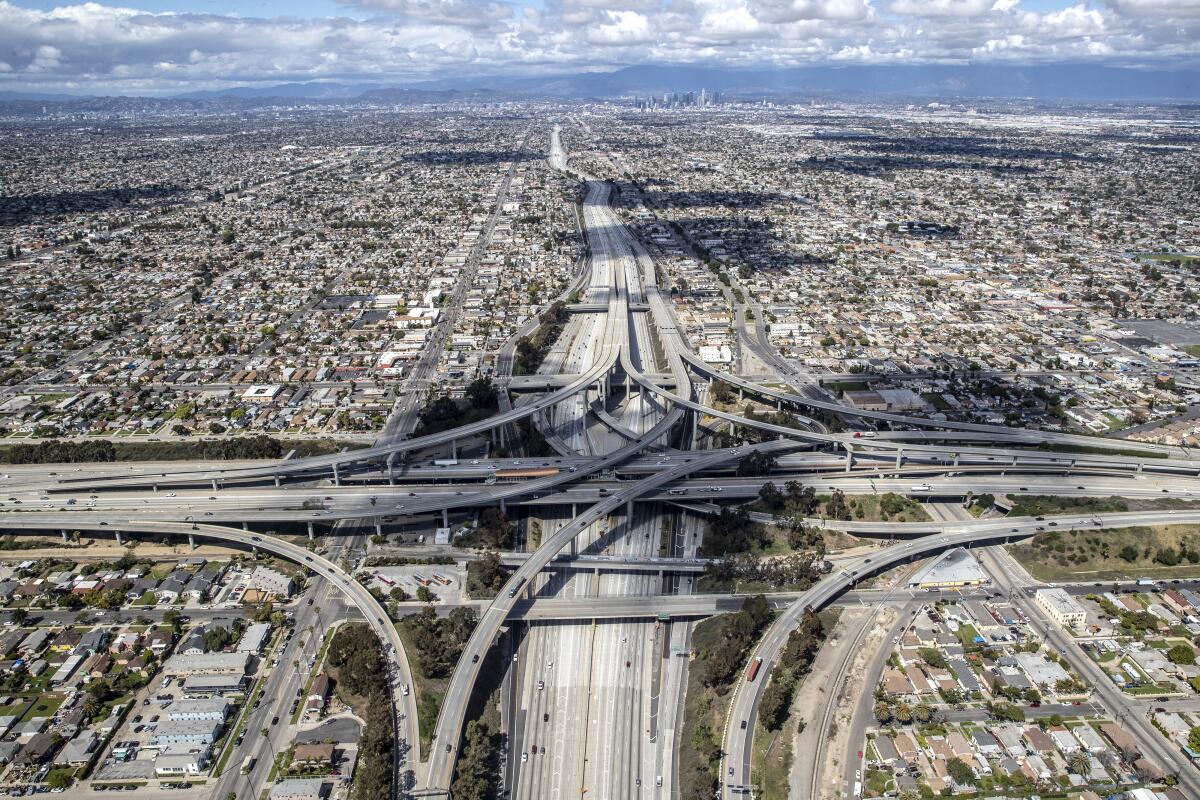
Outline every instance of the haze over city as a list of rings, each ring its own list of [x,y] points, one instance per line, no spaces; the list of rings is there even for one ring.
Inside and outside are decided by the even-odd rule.
[[[546,800],[852,800],[937,798],[1200,799],[1200,158],[1200,5],[1189,0],[296,0],[133,0],[120,4],[0,0],[0,793],[101,799],[131,790],[150,800]]]

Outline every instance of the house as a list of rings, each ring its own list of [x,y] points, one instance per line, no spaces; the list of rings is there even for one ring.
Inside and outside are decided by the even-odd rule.
[[[1077,752],[1081,749],[1079,742],[1071,732],[1070,730],[1064,727],[1058,727],[1050,730],[1049,735],[1054,741],[1057,747],[1062,753],[1067,755]]]
[[[160,656],[171,647],[175,639],[174,634],[168,630],[155,630],[148,634],[146,638],[146,645],[155,655]]]
[[[78,630],[72,629],[65,629],[56,634],[50,645],[51,650],[58,653],[67,653],[73,651],[80,642],[82,635]]]
[[[99,652],[105,648],[110,636],[109,630],[103,628],[95,628],[84,633],[80,638],[80,640],[74,649],[73,653],[81,653],[89,655]]]
[[[332,767],[334,757],[334,745],[330,743],[305,743],[295,745],[292,764],[297,767],[318,768]]]
[[[107,673],[112,664],[112,659],[110,655],[106,653],[97,653],[87,658],[84,663],[82,669],[90,678],[101,678]]]
[[[1141,754],[1140,746],[1134,737],[1132,736],[1116,723],[1105,723],[1100,726],[1100,733],[1119,751],[1126,760],[1132,761],[1138,758]]]
[[[994,736],[986,730],[978,729],[971,730],[971,737],[975,747],[979,752],[986,756],[998,756],[1001,752],[1000,744]]]
[[[58,738],[53,734],[46,732],[40,732],[31,737],[14,759],[15,763],[25,765],[39,765],[46,762],[57,745]]]
[[[75,766],[82,766],[90,761],[98,743],[98,738],[95,732],[90,730],[85,730],[66,743],[56,758],[54,763],[62,765]]]
[[[1039,753],[1053,753],[1057,749],[1053,739],[1037,727],[1029,727],[1024,731],[1023,738],[1029,748]]]
[[[18,646],[18,651],[27,658],[41,652],[46,646],[51,636],[51,630],[44,628],[37,628],[28,634],[21,642]]]

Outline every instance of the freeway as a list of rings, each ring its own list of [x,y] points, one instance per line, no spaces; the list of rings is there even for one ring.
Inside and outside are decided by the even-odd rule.
[[[753,450],[780,451],[797,447],[791,442],[774,442],[741,451],[735,449],[706,454],[642,480],[598,502],[567,524],[543,539],[542,543],[526,562],[517,569],[501,593],[483,614],[464,650],[446,692],[435,733],[436,746],[430,763],[429,788],[443,790],[449,788],[468,697],[477,677],[480,661],[495,640],[517,597],[550,560],[581,533],[622,506],[627,506],[627,518],[633,514],[632,500],[644,493],[706,466],[713,466],[733,460]],[[583,211],[594,256],[599,255],[603,266],[620,258],[621,248],[629,246],[621,235],[625,228],[613,222],[607,184],[589,180]],[[638,335],[635,330],[631,336],[625,270],[610,266],[608,270],[612,285],[608,293],[609,312],[604,319],[604,331],[598,345],[601,349],[611,349],[611,342],[620,342],[613,356],[631,367],[638,354],[633,348]],[[675,408],[665,414],[638,439],[594,460],[592,466],[621,463],[631,455],[659,441],[682,417],[682,409]],[[686,385],[680,362],[676,361],[677,385]],[[601,396],[609,396],[608,386],[601,386]]]
[[[208,522],[271,523],[285,521],[327,524],[347,519],[405,517],[506,504],[539,505],[588,504],[627,487],[628,480],[583,480],[566,470],[547,480],[498,484],[425,484],[360,487],[264,487],[151,493],[117,492],[93,496],[81,493],[57,493],[48,497],[28,490],[0,496],[0,511],[27,512],[50,510],[76,515],[81,524],[113,514],[145,520],[191,521],[202,516]],[[1050,495],[1097,498],[1114,497],[1200,501],[1200,479],[1142,474],[1021,474],[1024,470],[1004,470],[1019,473],[995,475],[990,468],[965,468],[943,477],[933,477],[925,470],[900,469],[898,478],[894,469],[878,473],[844,472],[739,477],[726,475],[684,478],[636,498],[637,502],[702,502],[706,500],[743,500],[756,498],[767,482],[779,486],[796,479],[820,492],[840,491],[848,495],[898,494],[929,498],[962,497],[969,495]],[[686,458],[652,461],[654,473],[666,467],[690,464],[698,457],[694,450]],[[620,451],[653,445],[644,435],[627,443]]]
[[[750,655],[751,659],[762,658],[761,676],[770,675],[778,655],[806,609],[819,609],[863,578],[916,558],[932,555],[954,547],[999,543],[1030,536],[1044,523],[1028,518],[1011,518],[1003,520],[968,523],[948,523],[944,533],[912,540],[842,564],[839,570],[820,581],[796,600],[772,622]],[[757,709],[767,680],[746,683],[743,675],[739,678],[732,694],[722,748],[724,754],[721,765],[722,797],[728,798],[748,794],[751,786],[751,754]],[[1156,512],[1131,512],[1103,516],[1099,521],[1090,515],[1066,515],[1055,518],[1061,527],[1090,527],[1098,529],[1160,524],[1200,522],[1200,511],[1160,511]]]

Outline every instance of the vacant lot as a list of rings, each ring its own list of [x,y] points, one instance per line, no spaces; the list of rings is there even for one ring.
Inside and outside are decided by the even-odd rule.
[[[1011,546],[1012,553],[1034,577],[1044,580],[1103,581],[1142,576],[1168,578],[1200,575],[1200,525],[1175,525],[1169,526],[1135,527],[1102,531],[1091,529],[1051,531],[1040,533],[1028,542]]]

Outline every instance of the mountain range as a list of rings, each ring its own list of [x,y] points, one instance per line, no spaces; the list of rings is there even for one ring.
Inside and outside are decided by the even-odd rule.
[[[1184,102],[1200,100],[1200,70],[1145,69],[1084,64],[1030,65],[861,65],[755,69],[651,65],[633,66],[606,72],[585,72],[533,77],[492,75],[469,78],[456,77],[400,84],[376,83],[300,82],[199,91],[146,100],[175,100],[187,105],[229,102],[246,106],[277,101],[316,103],[425,103],[469,99],[609,99],[698,90],[719,91],[732,99],[795,99],[821,97],[963,99],[996,98],[1084,102],[1123,101],[1155,101]],[[97,97],[1,91],[0,102],[84,103]]]

